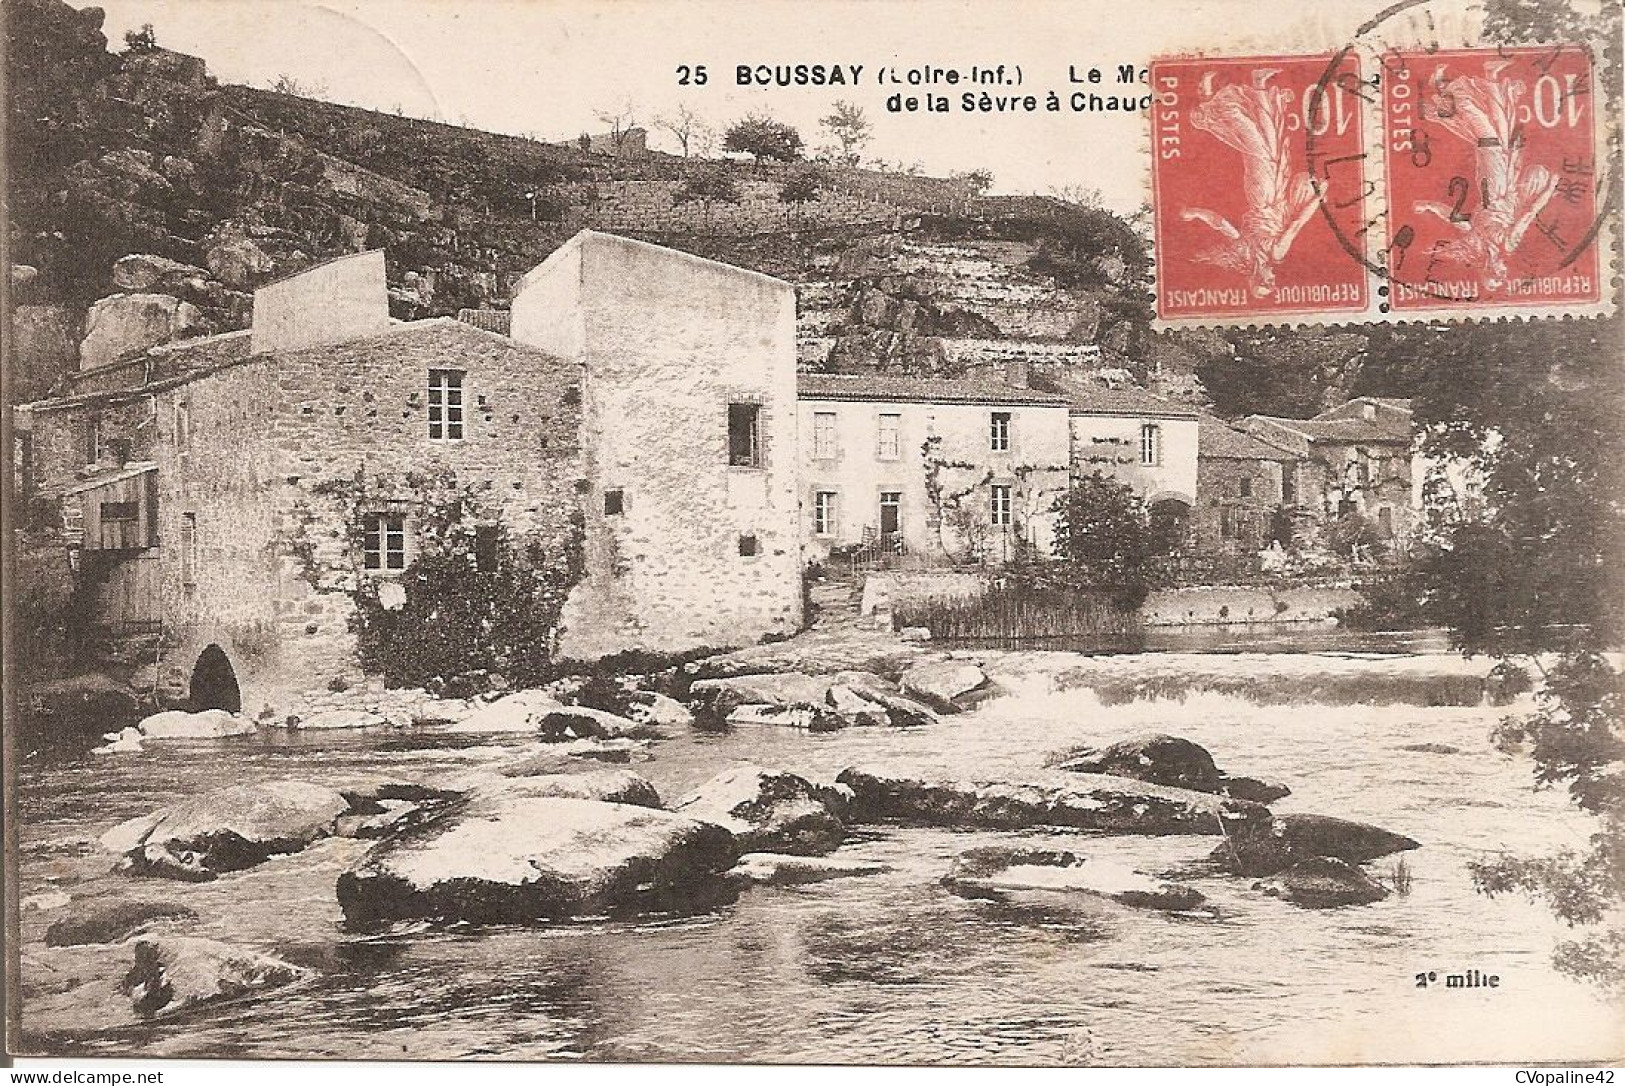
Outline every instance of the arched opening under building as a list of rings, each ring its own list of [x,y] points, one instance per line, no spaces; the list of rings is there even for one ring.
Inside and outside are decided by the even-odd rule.
[[[1170,496],[1158,497],[1149,504],[1149,512],[1153,549],[1157,553],[1176,554],[1185,550],[1189,541],[1191,526],[1191,504],[1181,496]]]
[[[208,709],[222,709],[232,713],[240,713],[242,706],[241,694],[235,672],[227,655],[218,645],[210,644],[201,653],[192,672],[189,688],[189,704],[192,712]]]

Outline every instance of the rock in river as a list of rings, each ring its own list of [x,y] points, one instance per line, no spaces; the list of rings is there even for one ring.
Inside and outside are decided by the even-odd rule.
[[[215,738],[248,734],[255,730],[254,722],[220,709],[211,709],[193,713],[177,710],[164,711],[147,717],[136,725],[143,738],[154,739]]]
[[[884,873],[890,870],[886,865],[876,862],[758,852],[742,856],[738,864],[727,873],[728,878],[746,883],[774,886],[788,886],[819,882],[837,878],[865,876]]]
[[[1306,908],[1327,908],[1358,904],[1367,904],[1386,899],[1389,891],[1357,867],[1343,860],[1324,856],[1305,859],[1273,876],[1256,882],[1252,888]]]
[[[239,997],[258,990],[284,986],[310,977],[312,971],[263,953],[203,938],[189,937],[143,938],[135,944],[135,962],[124,983],[124,991],[131,997],[137,1012],[144,1016],[167,1016],[205,1002]]]
[[[899,682],[903,693],[917,699],[937,712],[952,713],[960,711],[959,700],[985,686],[988,678],[980,667],[972,663],[943,660],[918,663],[908,668],[901,676]]]
[[[217,788],[121,825],[104,835],[101,843],[125,854],[120,866],[141,873],[191,881],[206,881],[224,873],[253,866],[273,855],[298,851],[316,839],[332,833],[336,820],[350,808],[344,797],[335,790],[307,782],[288,780]]]
[[[458,733],[536,732],[547,715],[561,708],[561,703],[548,692],[534,689],[520,691],[497,699],[455,722],[449,730]]]
[[[1307,814],[1283,814],[1258,822],[1230,826],[1227,841],[1214,850],[1212,858],[1236,873],[1249,876],[1271,875],[1313,857],[1332,857],[1355,865],[1392,853],[1421,847],[1416,840],[1373,826],[1326,816]]]
[[[569,742],[581,739],[612,739],[650,737],[658,735],[658,730],[651,725],[638,723],[610,712],[581,706],[564,706],[546,713],[539,722],[538,729],[543,739],[550,742]]]
[[[761,705],[816,708],[824,705],[832,680],[827,676],[812,676],[793,672],[754,674],[696,681],[690,686],[689,694],[697,709],[723,719],[740,706]]]
[[[814,784],[794,774],[744,764],[726,770],[677,802],[672,809],[680,814],[724,826],[734,834],[743,850],[817,855],[836,849],[846,835],[841,816],[847,797],[843,791]]]
[[[1081,748],[1051,758],[1057,768],[1071,772],[1114,775],[1175,787],[1213,793],[1223,792],[1239,799],[1267,803],[1290,794],[1290,788],[1248,777],[1233,777],[1219,769],[1210,753],[1200,745],[1183,738],[1166,734],[1150,734],[1113,743],[1103,748]]]
[[[1218,834],[1224,832],[1234,835],[1240,827],[1269,822],[1270,812],[1262,804],[1111,776],[1035,771],[1021,781],[946,779],[870,772],[849,767],[836,780],[854,791],[847,822],[886,820],[917,824],[1011,829],[1047,825],[1132,834]]]
[[[480,923],[519,923],[607,914],[692,910],[731,899],[733,891],[719,876],[734,864],[740,852],[732,834],[720,826],[653,809],[589,800],[498,794],[478,797],[460,812],[384,841],[337,880],[337,897],[349,924],[369,925],[409,918]]]
[[[160,921],[173,920],[195,920],[199,914],[188,907],[172,903],[116,900],[111,902],[88,901],[74,904],[69,913],[51,924],[46,933],[45,942],[47,946],[67,946],[118,943]]]
[[[494,777],[489,784],[476,787],[477,794],[503,794],[545,797],[586,799],[612,803],[620,803],[657,809],[662,806],[658,793],[649,781],[633,771],[606,769],[579,773],[514,774]]]
[[[1185,912],[1203,905],[1206,897],[1193,888],[1161,880],[1114,862],[1080,858],[1070,851],[989,846],[969,850],[956,858],[942,884],[948,891],[967,897],[1003,898],[1012,892],[1057,892],[1090,894],[1135,907]]]

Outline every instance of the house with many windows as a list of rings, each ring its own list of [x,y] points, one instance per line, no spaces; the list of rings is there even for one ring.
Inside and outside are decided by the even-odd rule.
[[[455,536],[475,575],[518,561],[571,574],[556,655],[586,659],[625,649],[740,645],[800,627],[792,288],[779,281],[638,242],[587,233],[574,239],[520,283],[510,338],[449,318],[401,322],[388,315],[383,253],[355,253],[260,289],[250,329],[166,346],[73,375],[53,398],[20,409],[17,426],[34,496],[58,507],[63,558],[81,577],[95,623],[110,636],[158,635],[160,690],[198,706],[258,712],[315,686],[359,678],[355,621],[361,603],[402,607],[424,542]]]
[[[1276,542],[1290,542],[1291,520],[1287,507],[1295,505],[1296,468],[1299,455],[1247,433],[1206,412],[1199,417],[1197,500],[1190,539],[1196,552],[1204,554],[1254,554]]]
[[[803,375],[799,379],[801,523],[806,561],[822,561],[837,553],[867,550],[875,554],[971,561],[1006,561],[1024,548],[1047,557],[1052,546],[1054,518],[1050,508],[1067,487],[1067,403],[1064,397],[990,378],[945,379],[886,375]]]
[[[1301,512],[1309,523],[1322,525],[1354,515],[1368,519],[1379,538],[1395,548],[1403,548],[1411,537],[1419,501],[1412,482],[1422,474],[1415,464],[1413,424],[1410,400],[1361,396],[1306,420],[1253,415],[1243,422],[1247,432],[1294,455],[1284,504]]]

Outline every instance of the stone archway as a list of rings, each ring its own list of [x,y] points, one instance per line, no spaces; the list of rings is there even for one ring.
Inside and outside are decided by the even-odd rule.
[[[228,656],[217,644],[210,644],[201,652],[191,674],[189,689],[190,710],[223,709],[232,713],[241,713],[242,697],[236,674]]]
[[[1178,553],[1186,549],[1191,541],[1192,525],[1192,503],[1182,495],[1169,492],[1157,495],[1147,503],[1155,549],[1161,553]]]

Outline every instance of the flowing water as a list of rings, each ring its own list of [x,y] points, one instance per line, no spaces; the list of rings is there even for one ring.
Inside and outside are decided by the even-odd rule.
[[[1411,889],[1375,905],[1324,911],[1301,910],[1192,864],[1213,847],[1213,837],[1111,838],[1040,830],[1006,833],[864,826],[836,855],[884,861],[890,873],[800,887],[747,889],[735,904],[696,918],[484,930],[402,930],[372,937],[344,933],[332,881],[369,843],[338,839],[184,892],[201,915],[196,933],[273,951],[318,969],[317,980],[158,1023],[105,1027],[72,974],[89,959],[55,960],[39,943],[53,909],[24,910],[24,1029],[31,1047],[56,1053],[345,1058],[486,1058],[626,1061],[1151,1064],[1541,1060],[1617,1055],[1625,1028],[1618,1006],[1551,968],[1551,948],[1567,932],[1536,904],[1475,894],[1465,865],[1510,846],[1526,854],[1582,845],[1594,826],[1558,793],[1532,791],[1529,759],[1496,753],[1487,736],[1505,709],[1460,702],[1487,665],[1436,654],[1144,654],[1091,658],[1063,652],[980,652],[1003,694],[934,728],[809,734],[773,727],[678,735],[652,746],[653,759],[633,765],[671,799],[737,761],[828,777],[847,765],[903,764],[981,778],[1019,778],[1055,750],[1159,729],[1203,743],[1225,770],[1288,782],[1294,794],[1274,807],[1371,821],[1424,842],[1406,857]],[[521,753],[521,739],[402,733],[304,735],[280,732],[211,742],[149,744],[148,753],[100,756],[60,750],[33,753],[21,768],[22,895],[97,896],[117,880],[93,839],[116,822],[219,783],[297,777],[331,784],[384,777],[426,780]],[[1174,916],[1091,899],[993,902],[959,899],[938,885],[954,856],[974,844],[1035,841],[1182,877],[1210,897],[1215,916]],[[1498,974],[1496,989],[1418,988],[1419,972]],[[1378,878],[1392,878],[1393,857],[1369,865]],[[93,951],[127,964],[127,946]],[[152,900],[176,886],[149,879]]]

